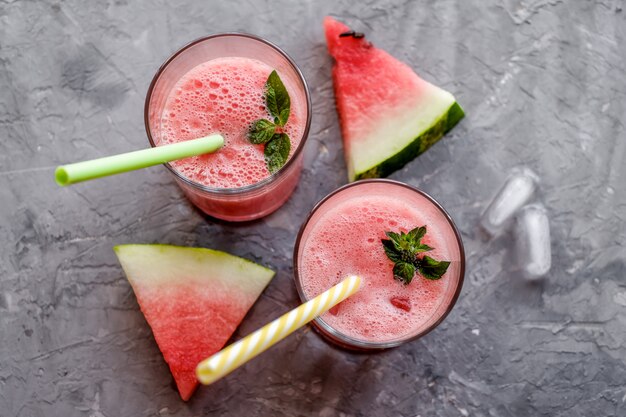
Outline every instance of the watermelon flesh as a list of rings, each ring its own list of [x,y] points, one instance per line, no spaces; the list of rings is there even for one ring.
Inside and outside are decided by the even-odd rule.
[[[408,66],[382,50],[375,47],[363,37],[339,36],[351,30],[348,26],[330,17],[325,17],[324,24],[328,49],[335,60],[333,79],[337,108],[340,120],[349,180],[386,176],[400,168],[433,145],[464,116],[464,112],[450,93],[422,79]]]
[[[140,308],[152,330],[155,339],[171,371],[182,399],[188,400],[198,385],[195,372],[197,364],[221,349],[230,338],[237,327],[274,275],[274,271],[233,255],[209,249],[180,247],[165,245],[120,245],[114,249],[137,298]]]

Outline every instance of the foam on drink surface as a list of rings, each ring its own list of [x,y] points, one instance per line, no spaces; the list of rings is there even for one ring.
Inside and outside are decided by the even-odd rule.
[[[251,123],[260,118],[273,120],[265,105],[265,83],[273,68],[257,60],[237,57],[215,59],[201,64],[192,69],[178,81],[168,96],[161,118],[161,135],[158,144],[168,144],[193,139],[215,133],[221,134],[225,141],[224,147],[216,153],[192,157],[170,163],[174,168],[186,177],[194,181],[213,188],[235,188],[253,184],[269,176],[263,153],[264,145],[254,145],[249,142],[246,135]],[[291,155],[295,151],[301,139],[305,121],[304,110],[295,99],[294,90],[288,80],[281,77],[291,97],[291,113],[287,124],[284,129],[291,139]]]
[[[347,335],[360,340],[384,342],[415,334],[435,315],[438,308],[444,301],[449,282],[448,277],[453,267],[439,280],[428,280],[417,274],[409,285],[404,285],[393,277],[393,262],[388,259],[383,249],[380,239],[387,239],[384,231],[407,232],[417,226],[428,225],[428,231],[422,242],[436,248],[427,255],[439,260],[453,260],[446,244],[448,240],[437,230],[434,218],[403,200],[387,196],[364,196],[346,200],[323,215],[312,230],[304,245],[301,265],[299,271],[304,292],[310,298],[322,292],[350,274],[360,275],[363,280],[361,290],[322,317],[329,325]]]

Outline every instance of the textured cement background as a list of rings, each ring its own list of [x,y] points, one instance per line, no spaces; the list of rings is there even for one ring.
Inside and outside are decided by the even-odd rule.
[[[626,192],[626,136],[623,119],[626,112],[626,14],[623,1],[504,0],[263,2],[207,1],[80,1],[43,2],[0,0],[0,416],[355,416],[626,416]],[[442,326],[418,341],[377,355],[356,355],[330,347],[308,328],[210,388],[201,388],[188,404],[182,402],[111,248],[120,243],[157,242],[218,248],[273,266],[279,273],[240,327],[237,338],[298,304],[290,266],[297,227],[317,200],[345,182],[345,169],[330,76],[331,61],[326,52],[320,21],[328,13],[345,20],[376,43],[407,62],[425,78],[453,92],[469,115],[444,141],[391,177],[429,191],[449,210],[462,232],[468,259],[466,282],[457,306]],[[144,94],[156,69],[170,53],[192,39],[218,31],[244,30],[263,36],[283,47],[300,65],[311,86],[314,116],[302,180],[293,197],[280,211],[263,220],[247,224],[222,224],[202,216],[187,202],[164,167],[60,189],[52,182],[55,165],[146,147],[147,141],[142,123]],[[478,218],[512,166],[526,164],[542,176],[541,198],[551,215],[554,268],[549,277],[537,285],[524,282],[515,271],[510,233],[489,242],[477,231]]]

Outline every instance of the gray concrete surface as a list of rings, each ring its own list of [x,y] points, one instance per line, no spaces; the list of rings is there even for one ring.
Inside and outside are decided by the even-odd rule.
[[[0,416],[9,416],[403,416],[626,416],[626,203],[625,182],[626,14],[622,0],[586,1],[531,0],[469,1],[305,1],[301,2],[161,1],[44,2],[0,0],[0,355]],[[413,184],[432,194],[449,210],[462,232],[468,256],[466,283],[457,306],[443,325],[419,341],[380,354],[360,356],[330,347],[308,328],[214,386],[201,388],[188,404],[180,401],[168,371],[111,249],[116,243],[157,242],[218,248],[273,266],[279,273],[238,330],[238,338],[297,304],[291,262],[295,234],[303,218],[317,200],[345,182],[345,169],[330,76],[332,62],[326,52],[320,21],[327,13],[345,20],[377,44],[410,64],[426,79],[454,92],[468,116],[444,141],[391,177]],[[263,220],[246,224],[224,224],[202,216],[187,202],[164,167],[61,189],[52,182],[55,165],[144,147],[143,101],[151,76],[166,57],[188,41],[215,31],[249,31],[274,41],[292,55],[310,83],[315,115],[306,152],[305,172],[295,194],[281,210]],[[551,217],[554,270],[543,282],[528,285],[514,270],[511,233],[488,241],[477,230],[479,216],[512,166],[524,164],[542,177],[541,196]]]

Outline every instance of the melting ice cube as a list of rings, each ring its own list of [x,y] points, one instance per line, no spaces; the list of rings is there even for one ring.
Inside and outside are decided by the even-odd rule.
[[[537,187],[538,179],[537,175],[530,169],[524,167],[522,168],[516,168],[508,178],[491,203],[483,214],[481,220],[481,225],[489,234],[493,236],[497,234],[507,226],[508,222],[521,207],[528,202],[533,195]]]
[[[551,245],[549,221],[545,208],[540,205],[528,205],[523,208],[516,219],[516,247],[518,264],[526,278],[531,279],[537,279],[547,274],[551,266]]]

